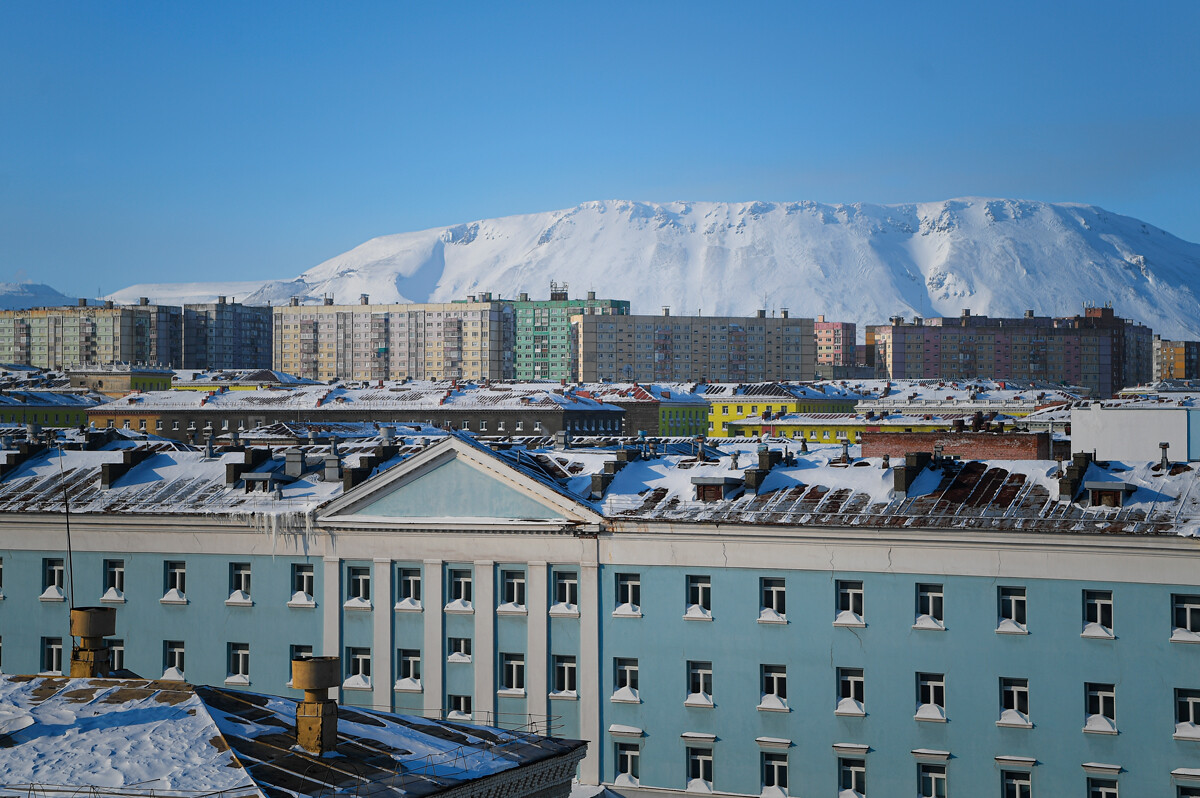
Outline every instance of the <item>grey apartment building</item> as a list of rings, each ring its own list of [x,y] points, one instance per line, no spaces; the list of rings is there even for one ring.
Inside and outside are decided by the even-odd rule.
[[[816,356],[813,319],[790,317],[785,310],[780,316],[769,316],[762,309],[754,316],[671,316],[667,310],[661,315],[580,315],[572,318],[572,343],[575,354],[575,379],[587,382],[612,381],[709,381],[736,382],[810,380],[814,377]]]

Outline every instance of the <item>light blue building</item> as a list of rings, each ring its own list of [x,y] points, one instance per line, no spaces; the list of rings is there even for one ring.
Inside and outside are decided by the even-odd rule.
[[[579,778],[633,797],[684,791],[767,796],[1200,796],[1200,588],[1191,472],[1171,475],[1127,464],[1119,476],[1132,489],[1114,509],[1058,501],[1052,463],[934,464],[899,498],[892,490],[894,472],[877,461],[840,462],[841,446],[760,456],[751,445],[699,460],[684,447],[650,456],[607,449],[491,450],[454,436],[431,446],[358,447],[331,461],[324,447],[301,447],[303,458],[274,455],[236,474],[229,466],[257,459],[246,453],[159,452],[131,465],[123,452],[67,452],[63,464],[71,500],[76,604],[116,603],[124,666],[141,674],[281,693],[292,656],[309,652],[343,656],[342,703],[532,729],[592,741]],[[6,673],[53,672],[62,668],[68,589],[58,456],[41,452],[0,478],[4,600],[0,601],[1,666]],[[367,464],[372,476],[346,491],[340,476]],[[129,469],[101,488],[105,462]],[[1088,480],[1116,479],[1093,463]]]

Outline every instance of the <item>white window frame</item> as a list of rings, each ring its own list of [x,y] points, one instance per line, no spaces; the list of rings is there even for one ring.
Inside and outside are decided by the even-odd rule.
[[[346,673],[343,684],[343,689],[372,689],[372,660],[371,649],[367,647],[345,647]]]
[[[507,693],[525,695],[525,688],[526,662],[524,653],[500,653],[500,693]]]
[[[42,637],[41,668],[39,675],[53,675],[58,676],[63,675],[63,637]]]
[[[1027,591],[1025,586],[997,586],[997,595],[998,620],[996,630],[997,634],[1028,634],[1027,617]]]
[[[709,661],[688,661],[687,663],[688,682],[687,687],[687,696],[684,703],[688,706],[713,707],[713,663]]]
[[[1083,590],[1083,629],[1080,636],[1088,638],[1113,639],[1113,629],[1114,611],[1113,592],[1109,590]]]
[[[371,570],[369,566],[347,566],[347,584],[346,588],[347,604],[354,604],[371,603]]]
[[[246,643],[236,643],[230,642],[227,647],[227,671],[226,684],[245,685],[250,684],[250,646]]]
[[[620,702],[627,702],[640,703],[639,684],[639,663],[637,658],[620,658],[614,658],[613,664],[614,672],[614,691],[612,700]]]
[[[865,715],[865,672],[864,668],[838,667],[836,671],[837,683],[837,699],[835,709],[835,714],[839,715],[860,716]]]
[[[1004,798],[1032,798],[1032,775],[1026,771],[1006,771],[1001,771],[1002,794]]]
[[[945,700],[946,684],[945,675],[939,673],[919,672],[916,677],[917,685],[917,708],[915,719],[925,721],[937,721],[942,722],[946,721]]]
[[[918,763],[918,798],[945,798],[947,794],[947,769],[945,765],[922,763]]]
[[[1174,692],[1175,708],[1175,732],[1174,737],[1177,739],[1200,740],[1200,689],[1175,688]]]
[[[186,670],[186,650],[185,641],[177,640],[166,640],[164,644],[163,678],[167,680],[169,673],[173,677],[183,681]]]
[[[711,592],[712,588],[711,577],[707,575],[686,575],[686,589],[685,618],[711,620],[712,616]]]
[[[423,609],[422,598],[422,576],[420,568],[406,567],[400,567],[397,572],[397,600],[395,610],[419,610]]]
[[[696,747],[688,746],[687,752],[688,769],[686,787],[688,791],[712,792],[714,766],[713,761],[713,749],[709,747]]]
[[[850,796],[865,798],[866,794],[866,763],[865,759],[838,757],[838,764],[839,776],[838,783],[840,791],[839,798],[850,798]]]
[[[556,571],[554,573],[554,602],[550,610],[550,614],[579,615],[579,577],[576,571]]]
[[[787,795],[788,785],[788,754],[779,752],[761,752],[761,763],[762,793],[765,796],[782,796]]]
[[[640,745],[635,743],[619,742],[615,744],[616,762],[616,779],[614,783],[619,786],[638,786],[640,782]]]
[[[251,564],[247,562],[230,562],[229,567],[229,581],[230,595],[225,604],[244,604],[251,603]]]
[[[1008,726],[1028,728],[1032,727],[1029,717],[1029,687],[1027,678],[1000,677],[1000,717],[997,721],[997,726]]]
[[[43,558],[43,591],[39,598],[43,601],[65,601],[65,560],[61,558]]]
[[[561,697],[577,697],[578,677],[577,662],[575,655],[555,655],[553,658],[554,676],[552,696]]]
[[[835,626],[865,627],[865,592],[863,580],[836,580],[836,612],[834,622]]]
[[[468,695],[454,694],[447,694],[447,719],[456,720],[470,720],[473,714],[472,697]]]
[[[1085,720],[1084,731],[1092,733],[1116,734],[1117,730],[1115,714],[1115,685],[1108,683],[1085,683]]]
[[[502,597],[501,608],[524,611],[526,607],[526,576],[523,570],[502,570]]]
[[[457,568],[448,569],[447,592],[448,601],[445,609],[449,611],[473,612],[473,575],[471,569]]]
[[[1200,595],[1188,594],[1172,594],[1172,634],[1170,638],[1172,642],[1200,643]]]
[[[186,561],[164,561],[164,596],[159,600],[163,603],[187,603],[186,592]]]
[[[417,690],[421,689],[422,657],[420,649],[397,649],[397,678],[396,689],[413,689]]]
[[[473,657],[472,652],[472,638],[468,637],[447,637],[447,662],[455,662],[464,663],[471,662]]]
[[[616,607],[613,612],[613,616],[641,617],[640,592],[641,582],[639,573],[619,573],[615,575],[616,585]]]
[[[761,577],[759,581],[760,599],[760,611],[758,621],[762,623],[786,623],[787,619],[786,610],[786,580],[782,577]]]
[[[1118,798],[1119,792],[1118,781],[1115,779],[1088,777],[1087,782],[1087,794],[1088,798]]]
[[[760,669],[760,701],[756,709],[762,710],[787,711],[787,671],[785,665],[775,664],[761,664]]]
[[[101,601],[124,601],[125,569],[123,559],[104,559],[104,592]]]
[[[913,629],[924,629],[941,631],[945,629],[944,618],[944,588],[942,584],[922,583],[916,585],[916,617],[913,625]]]

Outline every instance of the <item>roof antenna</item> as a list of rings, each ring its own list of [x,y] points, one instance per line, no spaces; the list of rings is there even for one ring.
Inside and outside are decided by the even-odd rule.
[[[61,440],[58,447],[59,451],[60,483],[62,488],[64,505],[64,515],[67,549],[68,606],[74,607],[73,576],[74,572],[73,563],[73,553],[69,521],[70,510],[69,505],[69,497],[65,477],[63,462],[65,457]]]

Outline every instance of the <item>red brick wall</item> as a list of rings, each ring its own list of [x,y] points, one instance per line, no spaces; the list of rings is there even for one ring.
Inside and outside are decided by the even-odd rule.
[[[924,452],[933,453],[935,445],[941,444],[944,456],[958,456],[963,459],[1040,460],[1049,460],[1051,456],[1049,434],[1045,432],[1034,433],[944,432],[863,432],[862,437],[862,457],[880,457],[886,453],[892,458],[902,458],[908,452]]]

